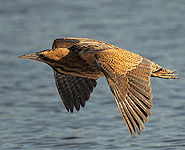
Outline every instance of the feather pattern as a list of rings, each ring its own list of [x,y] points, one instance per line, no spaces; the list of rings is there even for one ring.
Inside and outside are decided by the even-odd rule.
[[[67,37],[69,38],[63,38],[55,39],[52,46],[52,49],[43,50],[34,54],[23,55],[18,58],[24,58],[31,59],[46,63],[53,68],[56,85],[62,100],[67,110],[73,112],[74,107],[78,110],[80,110],[80,104],[83,108],[86,102],[90,97],[90,95],[97,84],[96,80],[100,77],[105,76],[108,82],[110,88],[114,96],[116,103],[121,114],[132,136],[136,138],[136,131],[140,136],[140,127],[143,131],[145,129],[145,125],[148,121],[148,118],[152,113],[151,109],[153,106],[152,100],[153,96],[151,91],[150,78],[151,76],[165,79],[179,79],[173,71],[167,70],[145,58],[139,55],[101,41],[85,38]]]
[[[54,75],[57,88],[63,102],[67,110],[73,112],[74,107],[75,105],[76,110],[80,111],[80,104],[83,108],[85,105],[85,101],[89,100],[90,96],[90,94],[94,91],[92,90],[96,87],[97,83],[95,79],[91,79],[75,76],[66,75],[58,73],[59,72],[54,71]]]
[[[136,137],[136,130],[140,136],[140,126],[144,131],[145,127],[144,122],[148,123],[148,116],[152,115],[151,109],[153,105],[151,100],[152,98],[151,88],[150,83],[151,68],[151,64],[149,60],[143,57],[142,58],[139,55],[135,55],[127,53],[117,56],[124,59],[126,57],[130,57],[127,55],[132,55],[132,59],[128,59],[130,61],[134,60],[134,63],[128,63],[127,67],[125,63],[123,65],[121,64],[119,59],[114,57],[110,58],[112,59],[107,59],[107,54],[103,54],[108,52],[103,51],[99,54],[95,55],[98,65],[102,68],[103,72],[105,75],[111,90],[115,98],[116,103],[125,122],[131,134],[131,136]],[[117,51],[116,49],[113,54],[116,55]],[[120,65],[114,65],[119,61]],[[125,66],[122,69],[121,66]],[[140,57],[140,58],[134,58],[136,57]]]

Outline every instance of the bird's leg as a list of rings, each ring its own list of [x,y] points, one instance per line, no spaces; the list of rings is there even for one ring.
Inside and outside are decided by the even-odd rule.
[[[171,71],[169,70],[167,70],[163,68],[157,64],[156,65],[153,61],[152,63],[152,72],[151,76],[154,77],[156,77],[166,79],[181,79],[175,76],[179,75],[177,74],[173,74],[175,73],[175,69]]]

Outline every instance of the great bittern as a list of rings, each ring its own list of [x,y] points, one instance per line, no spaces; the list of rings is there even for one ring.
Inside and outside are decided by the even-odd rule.
[[[52,49],[41,51],[34,54],[23,55],[18,58],[24,58],[31,59],[46,63],[54,70],[54,75],[57,88],[63,102],[67,110],[73,112],[74,106],[78,112],[80,109],[80,104],[83,108],[85,105],[85,101],[89,100],[90,96],[97,84],[96,80],[100,77],[105,76],[115,99],[116,103],[132,137],[136,137],[136,130],[140,136],[140,127],[145,130],[144,122],[148,123],[148,118],[152,113],[151,109],[153,106],[152,100],[153,96],[151,91],[150,76],[167,79],[178,79],[174,73],[174,71],[167,70],[158,65],[146,58],[134,53],[104,42],[99,41],[86,38],[76,38],[71,37],[65,38],[55,39],[52,46]]]

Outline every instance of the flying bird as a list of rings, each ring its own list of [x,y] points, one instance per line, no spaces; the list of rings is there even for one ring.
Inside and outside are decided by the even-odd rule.
[[[132,137],[136,138],[136,131],[140,136],[141,130],[145,130],[145,123],[148,123],[148,118],[152,113],[151,108],[153,107],[151,87],[150,82],[150,77],[156,77],[166,79],[178,79],[174,73],[174,71],[167,70],[157,64],[142,56],[107,43],[96,40],[85,38],[79,38],[70,37],[64,38],[55,39],[52,46],[52,49],[43,50],[34,54],[23,55],[18,58],[31,59],[48,64],[53,70],[56,84],[59,94],[64,104],[66,109],[72,113],[75,107],[78,112],[80,109],[80,105],[84,108],[86,100],[89,100],[90,96],[97,84],[96,80],[100,77],[105,76],[112,92],[119,110]]]

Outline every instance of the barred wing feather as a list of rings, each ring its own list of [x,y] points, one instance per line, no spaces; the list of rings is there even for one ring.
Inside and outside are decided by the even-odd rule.
[[[54,75],[57,88],[61,98],[67,110],[73,112],[74,106],[79,112],[80,108],[80,104],[83,108],[85,105],[85,101],[89,100],[90,96],[90,94],[94,91],[92,90],[96,87],[97,83],[95,79],[86,78],[75,76],[66,75],[58,73],[59,72],[54,71]]]
[[[136,137],[136,130],[140,136],[140,126],[144,131],[145,127],[144,122],[148,123],[148,116],[152,115],[151,108],[154,106],[151,100],[153,96],[152,95],[150,83],[150,78],[152,70],[151,67],[151,62],[147,59],[141,56],[125,50],[121,49],[117,49],[113,50],[106,50],[99,53],[94,56],[99,66],[101,67],[104,74],[105,75],[111,90],[114,96],[116,103],[121,114],[130,132],[132,137]]]

